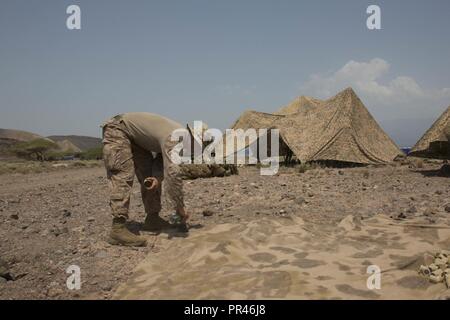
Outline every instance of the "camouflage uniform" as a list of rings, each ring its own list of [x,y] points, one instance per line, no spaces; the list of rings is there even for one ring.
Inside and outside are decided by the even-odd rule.
[[[156,153],[153,151],[147,150],[135,143],[133,138],[124,122],[121,115],[119,115],[107,121],[103,126],[103,154],[110,190],[110,204],[112,215],[116,218],[128,218],[131,191],[133,184],[135,173],[141,186],[141,190],[142,198],[147,215],[159,214],[161,207],[161,188],[162,182],[157,190],[148,191],[143,184],[146,177],[156,177],[160,182],[164,179],[166,192],[175,209],[184,207],[181,175],[179,166],[174,164],[170,161],[169,154],[172,149],[178,142],[171,142],[169,135],[161,147],[161,153]]]

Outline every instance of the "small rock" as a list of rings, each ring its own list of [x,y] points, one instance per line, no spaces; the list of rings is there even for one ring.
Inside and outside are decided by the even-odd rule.
[[[65,209],[64,208],[62,216],[68,218],[66,217],[70,217],[71,216],[71,212],[69,210]]]
[[[430,274],[429,279],[430,281],[435,284],[442,282],[444,279],[442,275],[439,276],[431,275]]]
[[[406,213],[401,212],[396,218],[397,219],[405,219],[408,217],[404,214]]]
[[[450,204],[447,204],[444,208],[444,210],[448,213],[450,213]]]
[[[107,251],[103,250],[100,250],[96,255],[97,258],[103,259],[107,257],[108,255]]]
[[[206,209],[202,211],[202,215],[205,217],[209,217],[214,215],[214,212],[208,209]]]
[[[73,298],[80,298],[80,294],[77,292],[73,292],[72,295]]]
[[[51,288],[49,288],[47,292],[47,296],[51,298],[54,298],[64,293],[62,289],[53,287]]]
[[[430,269],[426,266],[425,265],[421,265],[419,269],[419,274],[423,275],[427,277],[431,274],[431,273]]]
[[[19,215],[16,213],[13,214],[12,215],[11,213],[10,218],[14,220],[18,220],[19,219]]]
[[[340,175],[344,175],[344,171],[343,170],[339,170],[338,173]]]
[[[417,212],[417,208],[414,206],[410,206],[407,210],[406,212],[410,214],[418,213]]]
[[[103,291],[110,291],[112,290],[112,286],[111,283],[107,283],[109,282],[101,284],[101,286],[100,286]]]
[[[281,196],[281,200],[287,199],[288,200],[295,200],[295,198],[296,198],[294,194],[284,194]]]
[[[55,227],[49,231],[55,236],[58,237],[60,235],[68,233],[69,231],[67,227],[60,228],[56,227]]]
[[[433,263],[429,265],[429,268],[432,272],[437,270],[440,268],[435,264]]]
[[[438,277],[441,277],[443,275],[443,271],[440,269],[438,269],[434,271],[430,274]]]
[[[6,277],[7,274],[8,276],[8,271],[9,267],[7,263],[7,262],[0,258],[0,277]]]
[[[95,220],[95,218],[91,216],[92,217],[88,217],[87,221],[90,222],[94,222]]]
[[[432,216],[436,214],[436,210],[432,208],[429,208],[425,209],[425,210],[423,214],[425,216]]]
[[[443,193],[443,191],[441,190],[437,190],[435,193],[435,194],[440,195],[444,194]]]
[[[294,201],[296,204],[301,205],[305,203],[306,202],[304,198],[302,197],[297,197]]]
[[[73,232],[77,232],[81,233],[85,232],[85,228],[84,226],[80,226],[80,227],[73,228],[72,230]]]
[[[436,224],[438,220],[436,217],[426,217],[426,221],[430,224]]]
[[[435,264],[442,269],[445,269],[447,265],[447,259],[440,258],[436,258],[438,259],[435,259],[434,264]],[[441,271],[440,269],[439,271]]]

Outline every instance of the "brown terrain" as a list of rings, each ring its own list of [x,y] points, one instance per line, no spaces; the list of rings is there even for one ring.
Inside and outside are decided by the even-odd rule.
[[[178,296],[169,290],[175,282],[163,282],[164,288],[156,294],[144,290],[133,292],[134,284],[143,273],[135,270],[152,264],[151,269],[154,276],[173,258],[177,262],[166,266],[176,273],[180,272],[186,254],[196,254],[195,242],[209,243],[205,235],[230,230],[227,234],[236,238],[241,234],[249,241],[264,243],[266,236],[274,240],[270,250],[280,250],[286,255],[295,250],[304,251],[295,253],[295,268],[300,271],[306,287],[309,281],[333,281],[334,269],[323,267],[320,276],[312,275],[308,268],[324,265],[305,258],[309,252],[318,256],[330,248],[321,247],[338,228],[347,229],[348,217],[363,221],[377,218],[385,224],[416,222],[445,229],[450,227],[450,180],[439,172],[442,161],[415,161],[378,167],[346,168],[312,168],[304,172],[299,167],[281,168],[277,176],[260,176],[257,167],[240,168],[239,175],[222,178],[199,179],[185,182],[187,207],[192,211],[191,230],[186,239],[176,234],[147,235],[150,244],[145,248],[126,248],[109,245],[105,240],[111,221],[108,206],[108,192],[104,169],[100,167],[68,169],[40,173],[0,175],[0,255],[6,276],[0,278],[0,299],[86,299],[182,297],[205,298],[240,298],[244,297],[269,298],[339,298],[343,297],[378,298],[375,293],[358,290],[347,284],[333,284],[337,289],[328,295],[323,285],[304,291],[299,291],[293,296],[279,288],[288,286],[294,291],[292,270],[283,271],[283,260],[277,264],[273,254],[259,252],[250,256],[260,264],[272,260],[271,273],[250,273],[255,276],[260,275],[262,284],[259,292],[238,292],[245,285],[232,287],[236,292],[224,293],[217,290],[208,294],[178,291]],[[204,283],[222,260],[213,254],[206,259],[210,268],[206,269],[191,262],[191,276],[176,280],[182,283],[199,278]],[[137,182],[133,190],[130,227],[138,232],[144,214]],[[301,229],[310,233],[303,236],[304,244],[313,237],[316,244],[309,247],[299,247],[302,243],[271,233],[271,226],[286,225],[286,235]],[[82,290],[71,291],[66,288],[66,268],[71,265],[79,265],[82,273]],[[429,286],[413,276],[418,265],[414,265],[414,269],[399,284],[407,287],[414,286],[420,288]],[[438,252],[442,247],[442,242],[428,241],[425,250]],[[364,246],[362,260],[366,265],[368,257],[376,257],[375,250]],[[226,244],[233,244],[233,238],[223,244],[219,238],[215,243],[222,253],[227,254]],[[268,228],[259,240],[257,231],[251,232],[255,226]],[[350,241],[351,236],[340,234],[339,243]],[[379,240],[377,250],[393,247]],[[432,286],[441,289],[446,287],[441,283]],[[259,289],[253,282],[247,282],[248,286]],[[338,261],[339,270],[347,270]],[[171,213],[164,209],[163,217]]]

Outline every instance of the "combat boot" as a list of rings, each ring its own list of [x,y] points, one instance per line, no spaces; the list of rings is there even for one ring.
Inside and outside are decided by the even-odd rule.
[[[157,214],[147,214],[147,216],[144,223],[143,228],[144,231],[153,232],[158,232],[162,230],[167,229],[172,227],[172,225],[162,218]]]
[[[129,231],[126,226],[126,219],[122,218],[114,218],[108,241],[109,243],[114,245],[133,246],[139,247],[146,246],[147,242],[144,238],[136,235]]]

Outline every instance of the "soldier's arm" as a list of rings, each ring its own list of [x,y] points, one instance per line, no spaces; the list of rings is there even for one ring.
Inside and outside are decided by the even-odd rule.
[[[173,163],[170,158],[170,151],[179,143],[167,140],[163,148],[163,157],[164,177],[166,193],[178,214],[183,217],[183,221],[188,221],[189,215],[186,211],[184,203],[184,199],[183,186],[182,180],[181,169],[179,165]]]

